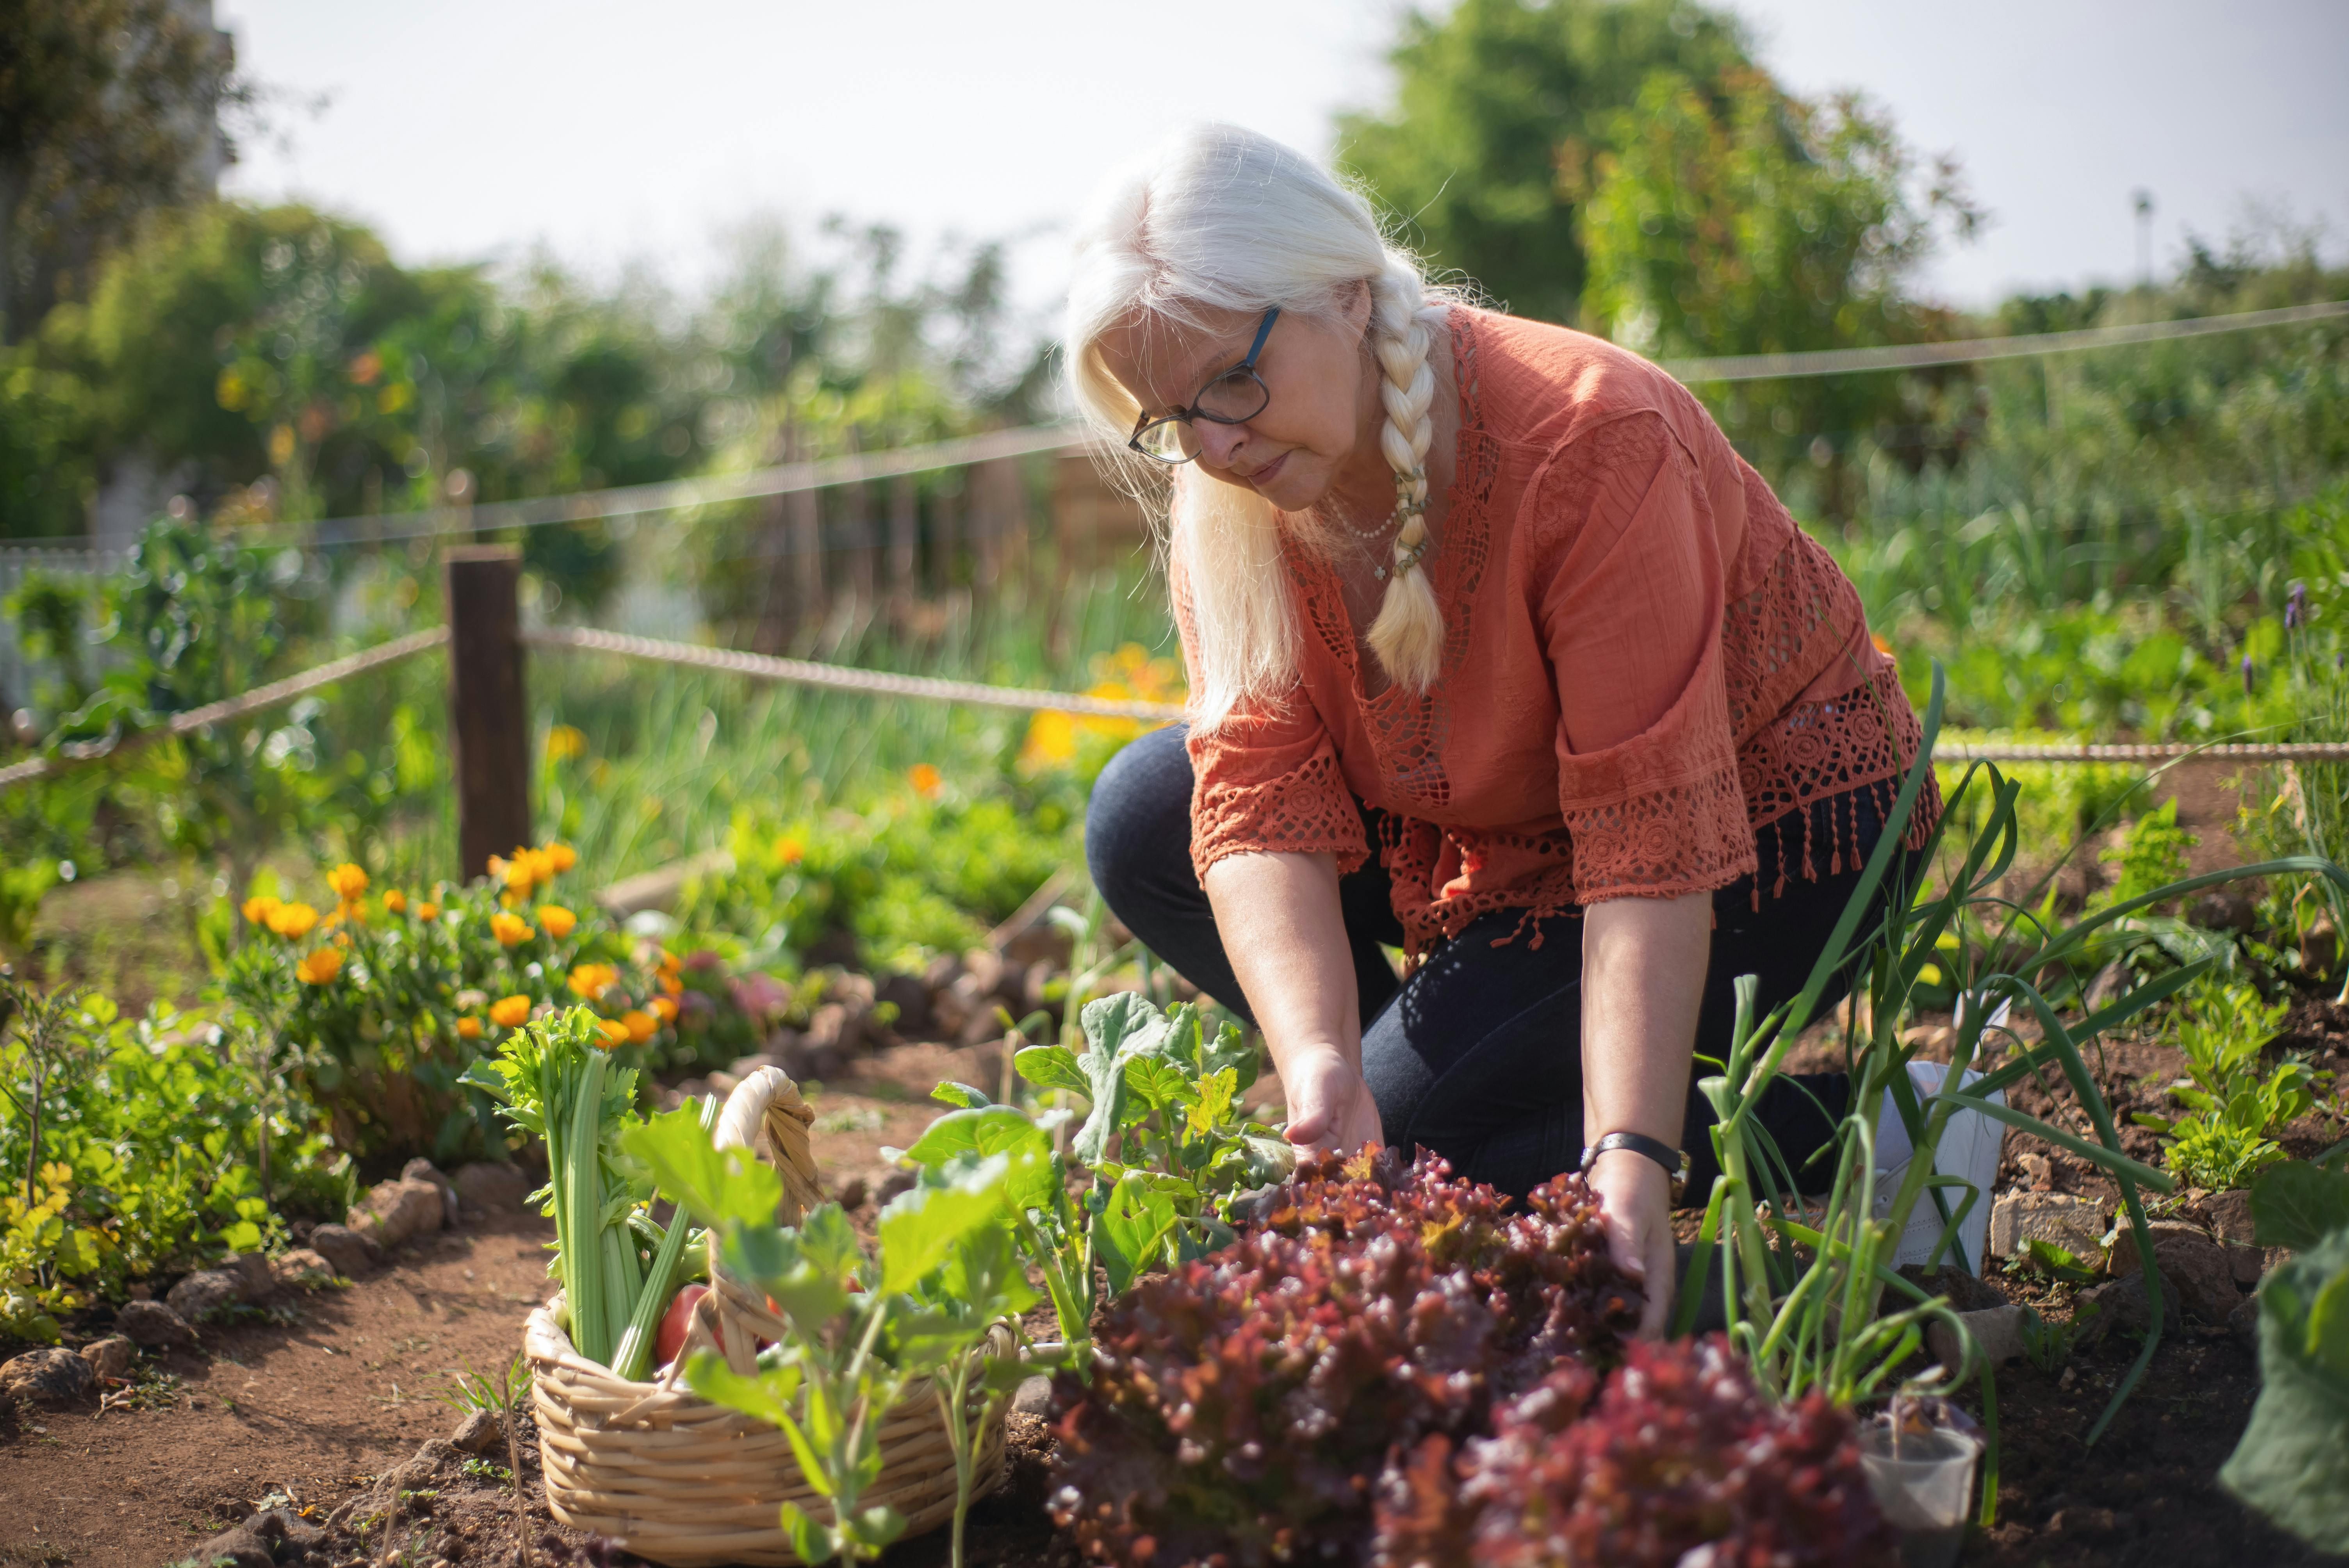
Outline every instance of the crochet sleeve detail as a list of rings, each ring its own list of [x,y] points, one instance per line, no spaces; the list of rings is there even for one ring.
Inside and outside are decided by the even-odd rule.
[[[1757,869],[1756,855],[1731,721],[1722,634],[1724,581],[1714,521],[1692,459],[1659,418],[1644,415],[1615,421],[1568,446],[1554,459],[1537,492],[1537,530],[1553,542],[1554,561],[1546,563],[1544,620],[1561,714],[1556,743],[1560,811],[1571,842],[1574,886],[1583,904],[1625,896],[1671,897],[1718,889]]]

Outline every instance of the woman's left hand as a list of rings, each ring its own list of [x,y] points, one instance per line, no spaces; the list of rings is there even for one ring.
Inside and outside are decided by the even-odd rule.
[[[1643,1281],[1645,1300],[1638,1332],[1640,1338],[1661,1338],[1666,1330],[1673,1300],[1677,1270],[1674,1239],[1670,1222],[1670,1178],[1660,1165],[1644,1155],[1627,1150],[1611,1150],[1599,1156],[1589,1171],[1588,1181],[1602,1201],[1602,1221],[1612,1258],[1617,1264]]]

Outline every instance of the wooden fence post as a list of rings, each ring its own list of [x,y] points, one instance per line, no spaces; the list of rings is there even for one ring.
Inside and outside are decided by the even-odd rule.
[[[508,853],[531,839],[529,727],[519,622],[520,551],[512,546],[459,546],[444,552],[444,599],[450,633],[450,734],[457,797],[460,879],[485,874],[490,856]]]

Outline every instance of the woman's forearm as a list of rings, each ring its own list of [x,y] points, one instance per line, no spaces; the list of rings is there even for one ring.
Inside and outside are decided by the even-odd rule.
[[[1639,1132],[1680,1146],[1695,1030],[1711,950],[1712,896],[1699,892],[1675,899],[1619,898],[1590,905],[1584,915],[1582,1038],[1586,1142],[1615,1130]]]
[[[1339,898],[1336,860],[1326,853],[1237,854],[1211,866],[1204,882],[1226,954],[1275,1062],[1288,1104],[1289,1138],[1302,1145],[1349,1150],[1382,1139],[1378,1115],[1362,1080],[1358,987]]]

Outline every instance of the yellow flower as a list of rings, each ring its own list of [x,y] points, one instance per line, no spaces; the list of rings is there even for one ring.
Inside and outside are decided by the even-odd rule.
[[[618,975],[616,968],[609,964],[594,963],[575,966],[570,973],[567,982],[569,989],[584,999],[592,1000],[616,982]]]
[[[482,1026],[480,1019],[471,1016],[460,1017],[456,1026],[456,1031],[460,1037],[468,1040],[479,1038],[482,1033]]]
[[[654,1014],[666,1023],[675,1023],[679,1011],[678,1003],[667,995],[655,997],[649,1005]]]
[[[542,928],[552,939],[560,940],[570,935],[576,923],[576,915],[569,909],[561,905],[548,904],[540,906],[536,912]]]
[[[387,912],[397,914],[404,913],[407,908],[406,895],[402,891],[395,889],[387,892],[383,896],[383,903]]]
[[[305,934],[315,926],[318,919],[317,911],[308,903],[297,903],[279,904],[266,913],[265,921],[271,932],[289,939],[297,939]]]
[[[422,901],[416,906],[415,914],[419,920],[426,922],[436,921],[441,912],[439,904],[429,901]]]
[[[347,904],[358,899],[367,888],[369,880],[365,871],[355,863],[346,862],[336,867],[327,873],[326,880],[329,887],[336,895],[339,902]]]
[[[659,1027],[659,1021],[651,1015],[641,1010],[630,1009],[624,1014],[620,1021],[626,1032],[627,1037],[634,1043],[642,1044],[651,1039]]]
[[[942,787],[942,776],[936,767],[927,763],[917,763],[908,769],[907,779],[915,791],[925,798],[934,798]]]
[[[773,858],[780,866],[796,865],[803,860],[806,849],[802,841],[794,836],[785,835],[778,838],[773,847]]]
[[[557,724],[549,730],[544,752],[550,760],[561,762],[584,754],[587,744],[585,733],[574,726]]]
[[[550,874],[558,874],[571,869],[575,865],[577,858],[575,851],[566,844],[550,841],[540,852],[550,869]]]
[[[625,1024],[610,1019],[598,1019],[598,1027],[601,1037],[601,1044],[607,1049],[628,1042],[631,1037],[630,1030]]]
[[[535,934],[533,929],[523,920],[501,910],[491,917],[491,929],[495,939],[503,946],[512,947],[530,939]]]
[[[503,1027],[517,1027],[528,1019],[533,1009],[532,998],[523,995],[515,995],[503,997],[491,1004],[489,1011],[492,1022]]]
[[[282,907],[281,900],[266,894],[250,897],[242,906],[242,913],[247,923],[256,925],[265,924],[273,913]]]
[[[1074,759],[1077,749],[1077,724],[1072,716],[1061,710],[1042,710],[1032,717],[1019,759],[1025,768],[1035,769],[1064,766]]]
[[[296,968],[297,976],[305,983],[315,985],[323,985],[335,978],[342,965],[343,954],[339,947],[325,946],[313,951],[301,960]]]

